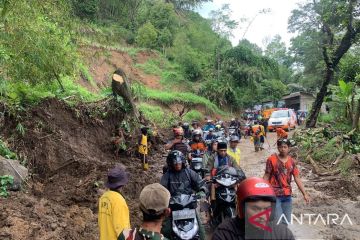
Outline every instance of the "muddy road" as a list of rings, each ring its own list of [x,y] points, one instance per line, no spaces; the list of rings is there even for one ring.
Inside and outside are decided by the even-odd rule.
[[[340,193],[329,195],[325,194],[330,182],[325,177],[319,178],[313,174],[310,166],[300,161],[298,165],[303,183],[312,200],[310,204],[306,204],[301,193],[298,189],[295,183],[293,183],[293,214],[296,218],[289,226],[297,239],[360,239],[360,196],[352,200],[351,199],[338,197],[346,186],[341,186],[334,182],[335,192]],[[242,152],[241,165],[247,176],[248,177],[253,176],[262,177],[264,173],[266,161],[267,157],[276,152],[276,147],[274,144],[276,140],[276,133],[269,133],[267,138],[269,142],[264,144],[265,150],[255,153],[252,144],[249,139],[241,139],[240,148]]]

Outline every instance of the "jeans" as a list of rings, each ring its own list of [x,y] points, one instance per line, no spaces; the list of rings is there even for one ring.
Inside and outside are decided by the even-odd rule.
[[[281,222],[287,225],[287,224],[291,222],[292,204],[292,197],[290,196],[279,196],[276,198],[276,202],[275,219],[277,224],[280,218],[281,218]],[[285,216],[286,218],[286,219],[284,218]]]

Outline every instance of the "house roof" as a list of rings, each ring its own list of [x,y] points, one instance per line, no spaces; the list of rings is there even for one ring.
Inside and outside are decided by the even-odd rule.
[[[283,99],[284,100],[292,98],[301,96],[302,95],[306,95],[314,97],[311,93],[303,92],[296,92],[292,93],[288,95],[283,96],[282,100]]]

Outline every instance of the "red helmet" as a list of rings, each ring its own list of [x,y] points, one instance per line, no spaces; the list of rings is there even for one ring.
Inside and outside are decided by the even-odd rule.
[[[276,196],[274,191],[270,184],[265,180],[261,178],[256,177],[252,177],[244,180],[238,185],[237,192],[237,207],[238,215],[241,219],[245,217],[244,206],[245,208],[245,202],[250,199],[266,200],[267,201],[276,202]]]
[[[183,136],[184,134],[183,128],[179,127],[175,128],[173,130],[175,136]]]

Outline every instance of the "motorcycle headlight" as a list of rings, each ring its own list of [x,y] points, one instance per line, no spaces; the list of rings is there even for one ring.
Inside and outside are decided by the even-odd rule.
[[[181,239],[188,240],[192,239],[198,233],[199,227],[198,223],[196,218],[192,219],[184,220],[174,220],[172,221],[173,229],[174,233]]]

